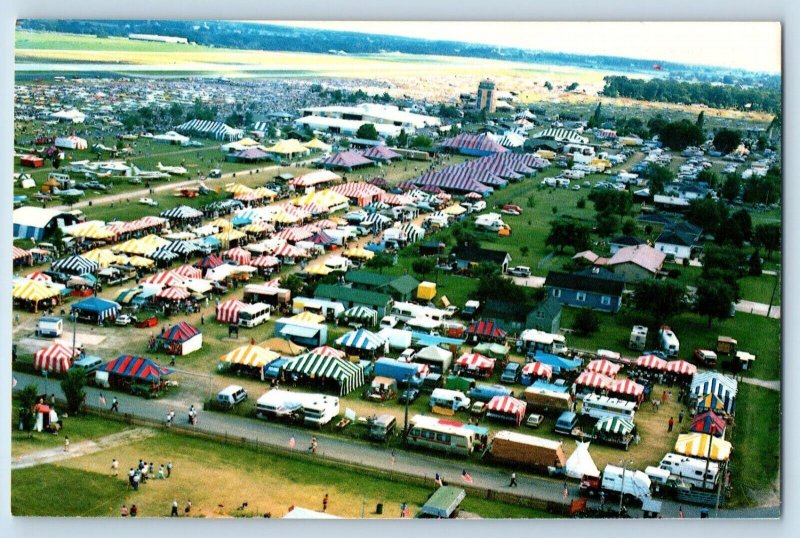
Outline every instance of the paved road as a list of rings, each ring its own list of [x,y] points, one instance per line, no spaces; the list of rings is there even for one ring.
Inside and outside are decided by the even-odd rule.
[[[465,465],[453,460],[397,449],[394,464],[389,448],[318,434],[319,443],[318,454],[331,459],[383,470],[391,469],[397,473],[427,478],[433,486],[433,478],[437,472],[449,483],[460,484],[462,470],[466,469],[474,481],[473,487],[509,492],[528,497],[563,503],[563,481],[519,473],[519,488],[508,488],[509,472],[470,464]],[[309,445],[313,430],[295,429],[279,424],[214,413],[200,412],[197,426],[200,430],[236,438],[243,438],[287,450],[290,437],[295,435],[297,451],[304,451]],[[163,421],[169,410],[175,409],[178,423],[185,421],[186,401],[171,400],[169,396],[159,400],[145,400],[125,394],[113,393],[119,399],[121,412],[145,419]],[[751,517],[772,518],[781,516],[779,506],[742,510],[720,510],[719,517]],[[14,376],[17,381],[17,390],[32,384],[45,391],[45,378],[16,372]],[[681,506],[675,502],[663,500],[662,515],[666,518],[677,518]],[[96,409],[99,405],[99,390],[87,387],[87,404]],[[700,507],[683,505],[683,513],[686,518],[699,518]],[[50,381],[47,390],[64,399],[59,384]],[[571,481],[568,486],[570,499],[578,496],[578,486]],[[640,511],[631,508],[631,516],[639,517]],[[112,393],[106,392],[107,406],[111,403]],[[194,407],[203,407],[198,400]]]
[[[736,305],[736,311],[748,313],[776,319],[781,319],[781,307],[774,305],[770,308],[768,304],[744,300],[740,300]]]

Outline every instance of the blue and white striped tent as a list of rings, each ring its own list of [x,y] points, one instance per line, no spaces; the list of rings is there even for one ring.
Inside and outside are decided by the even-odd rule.
[[[341,346],[358,350],[372,351],[384,346],[384,340],[375,334],[365,329],[361,328],[347,333],[336,340],[336,343]]]
[[[267,122],[255,122],[254,126],[252,130],[253,131],[261,133],[264,133],[268,131],[271,125]]]
[[[160,216],[172,220],[180,220],[197,219],[203,217],[202,211],[183,205],[161,212]]]
[[[95,272],[98,268],[98,264],[80,255],[73,255],[53,262],[52,267],[53,271],[58,271],[73,275],[80,276],[89,273]]]
[[[197,244],[191,241],[183,240],[172,241],[168,246],[162,247],[167,250],[175,253],[179,255],[185,255],[190,254],[200,249]]]
[[[155,261],[171,261],[179,257],[179,254],[173,251],[169,250],[169,246],[165,246],[157,249],[148,255],[149,258]]]
[[[690,392],[695,395],[701,397],[711,394],[723,402],[725,410],[732,414],[735,408],[735,400],[738,390],[738,384],[736,380],[730,377],[717,372],[703,372],[694,375],[691,383]]]
[[[176,127],[175,130],[184,133],[189,133],[208,138],[213,138],[219,140],[240,140],[243,136],[243,130],[233,128],[224,123],[215,121],[194,119],[186,122]]]
[[[410,223],[405,223],[400,229],[405,233],[406,237],[409,242],[415,242],[420,240],[424,237],[425,233],[424,229]]]
[[[577,131],[563,128],[549,128],[534,134],[533,138],[549,138],[559,142],[586,144],[588,143],[588,138],[580,135]]]

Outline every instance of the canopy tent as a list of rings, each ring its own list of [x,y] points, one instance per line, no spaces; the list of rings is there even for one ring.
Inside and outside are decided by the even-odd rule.
[[[140,281],[144,284],[150,284],[164,286],[175,286],[183,284],[188,279],[173,270],[168,270],[157,273]]]
[[[137,239],[132,239],[112,247],[113,251],[127,254],[148,256],[160,248],[168,246],[171,242],[153,234]]]
[[[496,343],[484,342],[473,348],[473,351],[493,358],[504,358],[509,354],[510,350],[509,346]]]
[[[49,287],[42,283],[22,278],[19,282],[15,284],[12,290],[12,297],[18,304],[22,303],[32,305],[34,313],[38,312],[41,303],[44,301],[46,306],[53,306],[61,302],[61,294],[59,290]]]
[[[565,472],[568,477],[578,479],[582,479],[586,476],[595,477],[600,477],[600,472],[589,452],[590,442],[576,442],[576,450],[570,455],[565,464]]]
[[[365,166],[374,164],[373,162],[365,157],[359,152],[350,150],[351,151],[340,152],[332,155],[322,160],[321,165],[326,168],[343,168],[349,170],[361,166]]]
[[[287,155],[291,157],[297,154],[307,154],[311,149],[294,139],[284,139],[286,140],[281,140],[272,146],[265,149],[265,152],[283,155]]]
[[[679,375],[692,376],[697,373],[697,367],[692,364],[682,360],[675,360],[667,363],[665,370],[668,372],[674,373]]]
[[[60,259],[52,263],[52,270],[78,276],[89,273],[95,272],[98,268],[98,264],[80,255],[74,255]]]
[[[77,313],[78,319],[93,322],[100,324],[107,319],[115,319],[120,308],[119,304],[113,301],[102,299],[98,297],[90,297],[71,306],[71,312]]]
[[[644,355],[637,358],[635,362],[636,366],[642,368],[655,370],[662,371],[666,370],[668,363],[667,361],[655,355]]]
[[[371,326],[377,325],[377,320],[378,314],[376,310],[362,306],[354,306],[341,313],[340,317],[349,320],[359,320]]]
[[[174,274],[187,279],[198,279],[202,278],[202,272],[200,269],[187,264],[186,264],[171,270]]]
[[[458,358],[455,363],[459,370],[471,373],[478,373],[485,377],[489,377],[493,371],[495,366],[495,359],[492,359],[477,353],[465,353]]]
[[[549,381],[552,377],[553,371],[552,367],[541,362],[536,361],[524,365],[521,371],[521,374],[530,378],[544,378]]]
[[[674,448],[674,452],[684,455],[717,461],[725,461],[729,459],[733,444],[720,438],[714,437],[710,435],[699,433],[688,433],[679,435]],[[708,444],[711,443],[710,450]]]
[[[198,350],[202,347],[203,339],[203,334],[195,327],[184,321],[181,321],[169,328],[158,337],[167,345],[167,352],[171,355],[178,355],[183,356]]]
[[[273,253],[273,256],[280,258],[290,258],[305,257],[309,257],[309,254],[307,250],[288,244],[284,244],[276,249]]]
[[[713,411],[717,413],[725,413],[725,402],[713,394],[708,394],[697,399],[696,413],[701,413],[705,411]]]
[[[450,366],[453,357],[453,353],[436,345],[429,345],[418,351],[414,356],[414,361],[433,366],[436,366],[439,371],[446,372]]]
[[[53,281],[52,277],[40,271],[35,271],[28,274],[25,278],[32,281],[36,282],[45,283],[52,283]]]
[[[599,373],[611,378],[615,377],[621,368],[621,366],[606,359],[602,359],[598,360],[592,360],[585,368],[586,371]]]
[[[273,337],[259,344],[259,346],[276,352],[283,356],[290,357],[295,357],[305,352],[307,349],[285,338]]]
[[[575,382],[575,386],[581,386],[596,389],[600,389],[604,390],[609,388],[612,384],[612,380],[606,376],[595,372],[582,371]]]
[[[630,379],[619,379],[612,381],[608,389],[609,393],[623,397],[633,397],[638,400],[643,397],[644,387]]]
[[[250,263],[251,266],[259,268],[270,268],[275,267],[280,265],[280,261],[277,257],[268,255],[263,255],[251,260]]]
[[[19,262],[28,265],[32,265],[33,261],[33,256],[31,252],[27,250],[12,245],[12,259],[15,265]]]
[[[224,264],[223,260],[218,257],[213,255],[209,255],[204,258],[195,264],[195,266],[203,270],[213,269],[220,266]]]
[[[341,176],[329,170],[316,170],[290,180],[289,184],[296,187],[309,187],[324,183],[335,181],[341,179]]]
[[[246,308],[247,304],[236,299],[229,299],[218,304],[216,308],[216,318],[218,322],[225,323],[231,323],[235,324],[239,322],[239,314],[243,308]]]
[[[49,346],[39,350],[34,353],[33,365],[35,370],[59,373],[64,373],[70,368],[72,359],[80,355],[80,351],[69,348],[59,343],[54,343]]]
[[[83,254],[83,257],[95,263],[102,268],[108,267],[109,265],[117,263],[120,258],[109,249],[94,249]]]
[[[594,429],[595,432],[602,432],[623,435],[623,436],[632,433],[635,427],[634,422],[630,419],[622,417],[608,416],[601,419],[595,424]]]
[[[467,334],[479,340],[490,339],[496,339],[500,340],[506,338],[506,332],[493,322],[482,319],[471,324],[467,330]]]
[[[703,372],[694,376],[690,388],[690,392],[698,397],[705,396],[711,394],[717,397],[723,402],[724,408],[727,413],[733,414],[735,407],[735,401],[738,390],[738,384],[735,379],[716,372]]]
[[[334,270],[321,263],[311,265],[302,271],[303,274],[309,275],[324,276],[330,274]]]
[[[362,351],[372,351],[384,346],[384,340],[377,335],[363,328],[347,333],[336,340],[336,344],[346,348],[350,348]]]
[[[160,290],[156,295],[157,298],[162,299],[166,301],[181,301],[189,299],[191,295],[188,291],[182,288],[176,287],[165,287]]]
[[[199,219],[203,217],[202,211],[183,205],[170,209],[166,210],[160,213],[160,216],[172,221],[179,220],[188,220]]]
[[[277,353],[259,346],[247,345],[243,345],[225,354],[220,357],[220,362],[256,368],[260,369],[267,365],[274,360],[281,356]]]
[[[709,410],[697,415],[693,418],[690,427],[690,432],[702,433],[712,435],[716,437],[724,438],[726,426],[726,422],[723,418],[712,411]]]
[[[345,250],[342,254],[343,257],[360,259],[371,260],[375,255],[375,253],[362,247],[356,247]]]
[[[239,247],[235,247],[226,251],[222,253],[223,258],[234,261],[240,265],[248,265],[252,258],[252,254],[248,251],[244,249]]]
[[[498,418],[502,420],[512,419],[517,427],[521,424],[525,417],[527,405],[525,401],[519,400],[509,396],[495,396],[487,403],[487,417],[494,418]]]
[[[329,356],[337,358],[346,358],[346,353],[342,351],[332,347],[326,345],[324,346],[320,346],[311,350],[311,352],[318,355]]]
[[[383,145],[376,145],[362,152],[364,157],[373,161],[381,161],[390,162],[394,159],[402,158],[402,155]]]
[[[350,361],[328,355],[322,355],[311,352],[300,356],[288,363],[285,367],[285,372],[300,374],[315,379],[331,380],[338,384],[340,396],[348,393],[364,384],[364,376],[363,369]]]
[[[169,375],[172,371],[159,365],[151,359],[143,357],[130,355],[121,355],[117,358],[107,363],[100,368],[101,371],[109,372],[109,374],[130,380],[157,383],[161,381],[162,377]]]
[[[64,234],[76,238],[82,238],[92,240],[110,240],[116,238],[117,233],[109,229],[100,221],[88,221],[63,228]]]
[[[124,263],[133,267],[147,268],[151,267],[156,263],[152,260],[141,256],[131,256],[124,260]]]
[[[315,150],[325,152],[332,150],[332,145],[327,144],[316,138],[304,143],[303,146],[311,150]]]
[[[307,312],[302,312],[288,318],[289,321],[304,323],[309,324],[317,324],[324,323],[326,318],[321,315],[306,311]]]
[[[156,262],[170,262],[178,258],[179,254],[175,252],[168,249],[168,247],[160,247],[146,255]]]

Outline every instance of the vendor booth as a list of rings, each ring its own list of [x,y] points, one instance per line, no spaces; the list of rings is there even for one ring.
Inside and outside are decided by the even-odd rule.
[[[510,396],[495,396],[486,404],[487,413],[486,417],[494,419],[513,423],[518,427],[524,421],[527,406],[526,402],[521,400],[516,399]]]
[[[92,297],[74,304],[71,307],[71,313],[76,314],[79,321],[100,325],[107,320],[112,321],[115,319],[120,309],[120,305],[116,302],[103,299],[96,297]]]
[[[482,378],[489,378],[493,373],[495,365],[495,359],[491,359],[478,353],[465,353],[456,360],[454,371],[459,375]]]
[[[128,391],[135,395],[140,395],[148,397],[156,397],[168,386],[166,377],[171,374],[172,370],[162,367],[152,360],[144,357],[129,355],[120,355],[119,357],[100,367],[99,371],[108,373],[108,381],[111,387],[117,388]]]
[[[351,392],[364,384],[364,372],[360,366],[347,360],[327,355],[322,355],[311,352],[300,356],[290,361],[285,367],[285,373],[303,383],[312,383],[321,390],[337,392],[340,396]]]
[[[66,373],[75,358],[80,356],[80,351],[72,349],[58,343],[55,343],[45,348],[36,351],[34,355],[33,365],[35,370],[57,373]]]
[[[202,347],[203,339],[203,334],[195,327],[183,321],[181,321],[176,324],[167,328],[165,332],[158,336],[157,340],[160,344],[160,348],[165,350],[168,354],[173,355],[183,356],[198,350]]]

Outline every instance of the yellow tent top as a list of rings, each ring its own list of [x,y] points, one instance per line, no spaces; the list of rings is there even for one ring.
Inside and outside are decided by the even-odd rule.
[[[417,298],[423,300],[427,301],[431,301],[436,295],[437,291],[437,287],[435,283],[425,281],[419,284],[417,291]]]
[[[364,259],[372,259],[374,256],[374,252],[367,250],[361,247],[354,248],[348,249],[343,252],[342,256],[346,257],[350,257]]]
[[[112,247],[111,247],[113,251],[127,254],[138,255],[148,255],[157,249],[170,243],[169,241],[152,234],[139,239],[133,239]]]
[[[307,274],[314,275],[326,275],[332,272],[330,268],[321,263],[307,267],[303,272]]]
[[[277,193],[265,187],[259,187],[255,189],[254,193],[261,196],[265,198],[269,198],[271,199],[276,197]]]
[[[460,215],[466,212],[468,210],[459,204],[455,204],[444,209],[444,212],[449,215]]]
[[[89,221],[71,226],[65,234],[74,237],[79,237],[89,239],[111,239],[117,236],[113,231],[107,229],[103,223],[99,221]]]
[[[132,256],[127,259],[124,263],[128,264],[134,267],[151,267],[155,262],[149,258],[145,258],[141,256]]]
[[[222,231],[226,231],[233,228],[232,222],[222,218],[218,218],[208,223],[209,226],[213,226],[218,228]]]
[[[299,217],[291,215],[286,212],[282,210],[280,212],[276,213],[272,216],[272,221],[278,223],[289,224],[298,222],[300,219]]]
[[[303,144],[306,148],[314,150],[325,151],[330,151],[332,148],[332,146],[325,143],[320,140],[315,138],[310,141]]]
[[[325,322],[325,317],[311,312],[303,312],[289,318],[290,321],[303,322],[303,323],[318,324]]]
[[[285,356],[296,356],[305,352],[306,348],[298,345],[286,339],[275,337],[273,337],[259,344],[259,346],[269,350],[271,350]]]
[[[231,351],[220,357],[220,361],[232,364],[238,364],[248,366],[256,367],[260,368],[278,358],[279,354],[275,352],[259,346],[245,345]]]
[[[241,231],[233,229],[229,229],[231,230],[221,232],[214,235],[213,237],[223,242],[229,241],[236,240],[246,237],[245,233]]]
[[[119,256],[114,254],[108,249],[94,249],[83,254],[82,256],[97,263],[101,267],[105,267],[118,262]]]
[[[225,185],[225,191],[229,193],[236,194],[242,194],[249,193],[253,191],[253,189],[244,185],[240,183],[233,183]]]
[[[308,148],[295,139],[286,139],[278,142],[273,146],[266,148],[266,151],[270,153],[275,153],[285,155],[300,153],[305,153],[309,152],[309,148]]]
[[[36,302],[53,297],[57,296],[61,293],[59,291],[48,287],[42,283],[30,280],[23,279],[12,289],[12,297],[16,299],[32,301]]]
[[[703,433],[689,433],[680,435],[677,440],[674,449],[676,453],[694,457],[707,458],[717,461],[725,461],[729,459],[732,447],[731,443],[722,439]],[[710,456],[709,455],[709,443],[712,439],[711,443]]]
[[[264,225],[257,223],[252,223],[242,227],[240,230],[247,233],[262,233],[267,231],[267,229]]]

